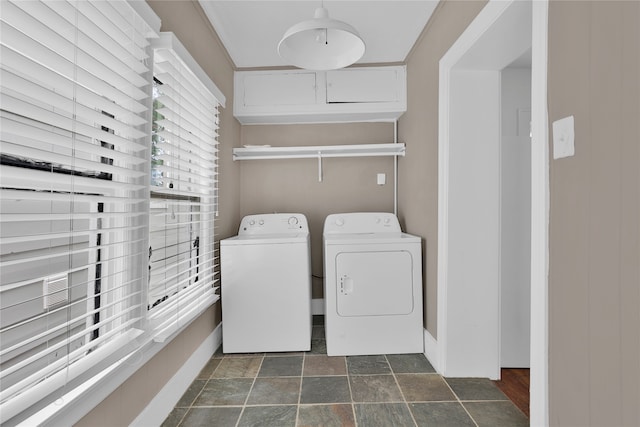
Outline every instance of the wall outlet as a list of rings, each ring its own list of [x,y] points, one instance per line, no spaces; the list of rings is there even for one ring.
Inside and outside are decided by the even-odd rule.
[[[386,174],[384,173],[378,173],[377,176],[377,184],[380,185],[385,185],[386,181]]]
[[[62,303],[67,303],[69,300],[69,291],[68,274],[66,272],[55,274],[45,278],[43,282],[43,308],[46,310],[54,307]]]
[[[574,139],[574,116],[570,116],[553,122],[552,126],[553,136],[553,158],[556,159],[572,156],[575,154]]]

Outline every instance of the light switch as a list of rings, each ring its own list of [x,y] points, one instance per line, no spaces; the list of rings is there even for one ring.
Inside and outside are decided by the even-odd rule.
[[[575,154],[574,139],[574,116],[570,116],[556,121],[552,123],[553,141],[553,158],[556,159],[572,156]]]
[[[386,174],[384,173],[378,173],[377,176],[377,184],[380,185],[385,185],[386,181]]]

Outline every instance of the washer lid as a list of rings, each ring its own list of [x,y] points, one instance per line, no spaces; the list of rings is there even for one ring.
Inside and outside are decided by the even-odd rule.
[[[309,232],[298,232],[296,233],[264,234],[247,234],[234,236],[220,241],[220,245],[247,245],[270,244],[274,245],[276,244],[307,243],[309,239]]]

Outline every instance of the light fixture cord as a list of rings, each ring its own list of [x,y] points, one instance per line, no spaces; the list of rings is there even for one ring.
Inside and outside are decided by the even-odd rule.
[[[325,45],[328,45],[328,29],[326,28],[324,29],[325,33]],[[321,0],[321,6],[324,10],[324,0]]]

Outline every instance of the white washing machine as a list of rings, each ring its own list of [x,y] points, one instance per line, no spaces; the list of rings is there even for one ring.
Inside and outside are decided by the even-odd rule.
[[[242,219],[238,235],[220,241],[221,260],[222,346],[225,353],[309,351],[311,344],[312,317],[311,312],[311,271],[309,230],[306,218],[303,214],[265,214],[247,216]]]
[[[402,232],[396,216],[390,213],[347,213],[328,215],[324,225],[324,257],[325,275],[324,288],[326,345],[328,356],[415,353],[424,353],[422,282],[421,238]]]

